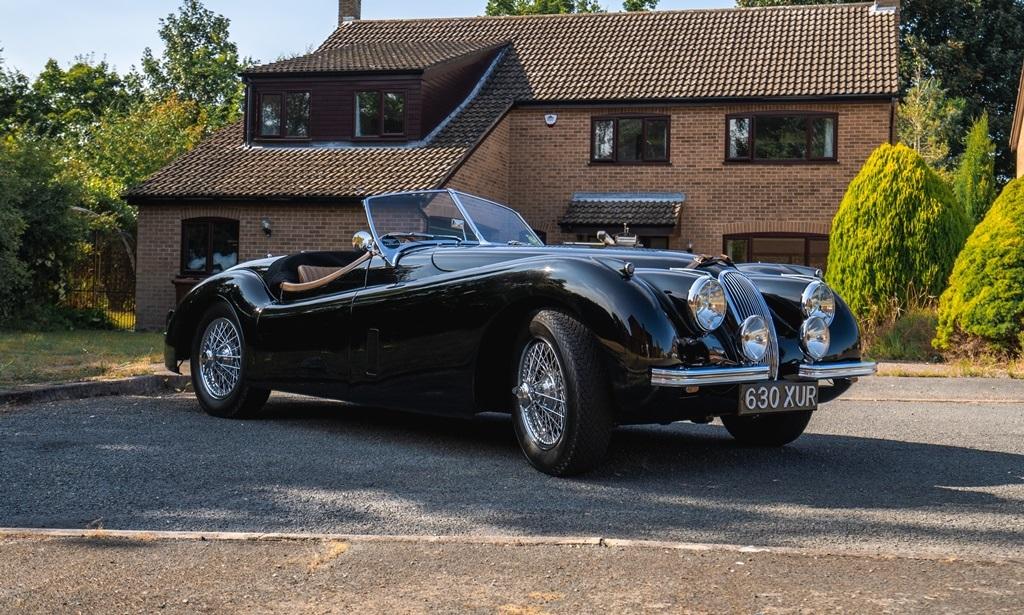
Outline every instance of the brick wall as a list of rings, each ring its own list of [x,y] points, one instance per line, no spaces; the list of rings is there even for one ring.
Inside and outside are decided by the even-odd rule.
[[[446,184],[449,187],[496,201],[502,203],[510,203],[509,185],[510,175],[510,161],[513,154],[510,133],[511,120],[507,115],[493,129],[483,142],[467,158]]]
[[[316,205],[212,202],[201,204],[149,204],[140,206],[138,225],[138,254],[136,284],[137,329],[158,329],[163,327],[166,314],[175,304],[175,290],[171,280],[180,273],[181,221],[189,218],[212,217],[226,218],[239,221],[239,257],[241,261],[265,257],[268,253],[276,255],[319,250],[350,250],[352,235],[359,230],[368,230],[363,209],[358,205]],[[267,237],[260,228],[263,217],[271,219],[272,236]]]
[[[574,192],[630,191],[683,192],[687,197],[679,223],[670,238],[670,248],[683,250],[690,242],[697,252],[720,253],[723,234],[747,232],[781,232],[826,233],[848,184],[873,149],[890,138],[890,104],[886,102],[830,104],[684,105],[661,107],[514,109],[454,176],[448,184],[473,192],[487,192],[518,209],[533,227],[545,231],[551,244],[575,238],[562,232],[557,224]],[[741,164],[724,162],[726,114],[771,110],[808,110],[838,113],[837,162],[806,164]],[[591,116],[638,113],[671,115],[670,164],[621,166],[589,163]],[[558,114],[556,126],[548,127],[543,119],[548,112]]]
[[[683,249],[692,242],[695,252],[720,253],[723,234],[754,232],[826,233],[847,185],[873,149],[889,139],[890,105],[886,102],[867,103],[768,105],[726,105],[602,108],[515,109],[508,114],[450,178],[446,185],[514,206],[533,227],[546,232],[550,244],[575,238],[562,233],[558,225],[573,192],[630,191],[683,192],[687,197],[680,221],[670,238],[670,248]],[[181,219],[200,217],[222,217],[240,221],[240,258],[244,260],[305,250],[347,250],[354,232],[367,228],[362,208],[357,205],[325,205],[213,202],[202,204],[163,203],[140,206],[138,233],[137,312],[139,328],[162,328],[166,311],[174,306],[175,290],[171,282],[180,269]],[[726,114],[764,110],[808,110],[838,112],[837,162],[816,164],[728,164],[723,161]],[[670,165],[648,166],[590,165],[590,116],[640,112],[671,115]],[[260,229],[260,219],[270,217],[274,234],[267,238]],[[558,113],[557,125],[548,128],[544,120],[545,113]]]
[[[1023,129],[1016,145],[1016,157],[1015,159],[1016,177],[1020,177],[1024,176],[1024,131]]]

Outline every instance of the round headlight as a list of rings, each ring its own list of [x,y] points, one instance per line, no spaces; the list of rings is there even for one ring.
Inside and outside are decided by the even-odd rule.
[[[828,325],[823,318],[815,316],[805,320],[800,330],[802,346],[807,355],[816,360],[823,358],[827,354],[830,343],[830,335]]]
[[[809,284],[802,293],[801,302],[804,315],[808,318],[814,317],[818,317],[823,319],[827,325],[831,324],[835,316],[836,304],[835,295],[827,285],[820,281],[814,281]]]
[[[760,362],[764,357],[767,351],[769,342],[769,332],[767,324],[764,318],[758,315],[752,315],[745,320],[742,325],[740,331],[740,340],[742,352],[746,358],[755,363]]]
[[[727,304],[724,290],[718,281],[711,277],[703,277],[695,281],[688,294],[688,303],[694,320],[701,329],[708,332],[712,331],[721,325],[725,318],[727,308]]]

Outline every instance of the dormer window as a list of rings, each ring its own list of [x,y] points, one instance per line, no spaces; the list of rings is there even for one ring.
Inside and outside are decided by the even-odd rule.
[[[259,138],[278,138],[305,139],[309,137],[310,106],[310,94],[307,90],[297,92],[284,92],[264,93],[260,94],[259,114]]]
[[[405,135],[405,95],[399,92],[365,91],[356,92],[355,116],[355,136],[360,138],[375,137],[399,137]]]

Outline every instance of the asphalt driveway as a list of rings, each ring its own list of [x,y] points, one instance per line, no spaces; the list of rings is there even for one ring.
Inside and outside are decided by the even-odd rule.
[[[574,479],[554,479],[532,470],[518,452],[507,418],[494,415],[469,422],[412,416],[290,396],[273,396],[262,420],[232,421],[206,417],[189,394],[160,398],[107,398],[0,409],[0,526],[17,527],[271,531],[376,534],[507,534],[580,535],[887,552],[910,551],[985,556],[1021,556],[1024,544],[1024,382],[1011,380],[879,378],[856,385],[847,398],[827,405],[814,417],[808,433],[793,445],[774,451],[735,445],[721,426],[630,427],[617,430],[607,464],[597,473]]]

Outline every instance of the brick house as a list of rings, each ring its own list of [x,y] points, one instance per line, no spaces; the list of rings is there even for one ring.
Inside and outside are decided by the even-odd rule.
[[[138,206],[137,316],[139,328],[159,328],[179,293],[203,276],[241,260],[305,250],[347,249],[353,233],[366,227],[359,199],[375,193],[449,186],[511,204],[550,243],[591,239],[600,228],[615,232],[627,223],[647,246],[729,254],[738,260],[777,260],[823,266],[830,224],[847,185],[873,149],[892,139],[897,79],[897,8],[893,0],[864,4],[597,14],[361,21],[358,0],[341,0],[339,25],[317,52],[254,68],[242,75],[246,86],[245,120],[220,131],[128,192],[129,201]]]
[[[1015,153],[1015,177],[1019,178],[1024,176],[1024,130],[1022,130],[1022,123],[1024,123],[1024,68],[1022,68],[1021,76],[1018,85],[1018,90],[1011,127],[1010,146],[1011,152]]]

